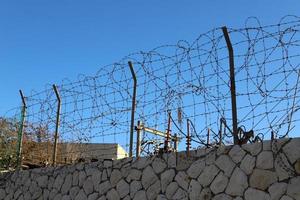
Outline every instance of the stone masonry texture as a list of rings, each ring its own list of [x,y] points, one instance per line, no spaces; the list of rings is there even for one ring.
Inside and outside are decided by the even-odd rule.
[[[81,163],[56,167],[51,167],[5,173],[0,175],[0,200],[8,200],[12,199],[27,200],[31,199],[76,200],[127,200],[131,199],[140,200],[164,200],[168,199],[203,200],[300,200],[300,138],[294,138],[269,141],[239,146],[235,145],[199,149],[191,151],[188,158],[185,152],[171,153],[150,157],[132,158],[126,158],[119,160],[100,160],[96,162]]]

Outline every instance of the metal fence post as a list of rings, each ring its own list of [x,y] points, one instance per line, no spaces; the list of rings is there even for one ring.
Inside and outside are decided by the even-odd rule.
[[[237,122],[237,113],[236,96],[235,79],[234,60],[234,54],[233,49],[228,32],[226,26],[222,27],[223,34],[226,41],[227,49],[228,47],[229,56],[230,74],[230,85],[231,95],[232,113],[232,120],[233,134],[234,144],[238,144],[238,138],[237,131],[238,127]]]
[[[187,153],[187,157],[189,157],[190,153],[190,147],[191,143],[190,140],[191,142],[190,134],[190,130],[189,119],[187,119],[187,132],[186,145],[187,145],[186,149]]]
[[[133,65],[131,61],[129,61],[128,64],[129,65],[132,76],[134,82],[133,91],[132,102],[131,117],[130,134],[130,139],[129,156],[132,157],[133,155],[133,140],[134,124],[135,113],[136,101],[136,97],[137,81],[136,76],[134,70]]]
[[[56,117],[56,125],[55,130],[54,143],[53,154],[52,163],[54,167],[56,164],[57,151],[58,135],[59,128],[60,122],[60,115],[61,101],[60,97],[59,92],[55,84],[53,84],[53,88],[56,95],[57,101],[58,101]]]
[[[137,137],[136,150],[136,157],[139,157],[140,156],[141,148],[141,141],[140,137],[141,139],[140,134],[141,134],[140,131],[140,121],[138,121],[137,124],[137,130],[136,128],[137,133]]]
[[[18,137],[17,154],[17,168],[20,169],[22,164],[22,147],[24,131],[24,125],[26,113],[26,107],[27,109],[25,98],[22,91],[23,90],[19,90],[20,95],[22,100],[22,104],[21,119],[20,125],[18,133]]]

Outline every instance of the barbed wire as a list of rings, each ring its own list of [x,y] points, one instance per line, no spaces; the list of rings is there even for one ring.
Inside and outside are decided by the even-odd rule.
[[[184,125],[188,119],[193,125],[193,130],[191,146],[196,149],[199,145],[203,145],[209,129],[214,139],[220,130],[220,118],[224,119],[230,128],[232,123],[231,106],[230,81],[227,46],[221,28],[216,28],[201,35],[192,42],[181,40],[176,45],[164,45],[147,52],[142,51],[128,55],[118,62],[100,68],[95,76],[80,75],[77,80],[73,81],[66,79],[57,85],[62,102],[60,118],[59,141],[65,143],[118,143],[128,152],[133,83],[133,79],[128,66],[128,61],[132,61],[137,79],[137,92],[135,118],[143,122],[145,126],[162,131],[167,130],[168,116],[168,111],[172,112],[172,121],[176,126],[172,132],[177,132],[179,137],[183,137],[186,132]],[[285,16],[277,24],[262,26],[257,18],[250,18],[246,20],[245,27],[236,29],[228,28],[234,52],[238,125],[245,130],[253,130],[255,135],[260,135],[264,138],[270,138],[273,130],[277,138],[298,136],[292,127],[299,126],[299,89],[298,84],[300,65],[300,56],[299,52],[300,40],[299,30],[300,26],[300,18],[296,16]],[[27,109],[25,135],[28,141],[53,142],[57,107],[57,100],[51,85],[47,85],[45,90],[39,92],[33,91],[26,96]],[[159,136],[144,132],[142,142],[160,140]],[[231,134],[226,133],[223,139],[228,143]],[[184,143],[179,143],[179,150],[185,149]]]

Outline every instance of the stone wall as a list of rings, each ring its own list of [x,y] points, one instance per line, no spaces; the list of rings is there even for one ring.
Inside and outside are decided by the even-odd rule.
[[[136,159],[127,158],[120,160],[106,160],[90,163],[82,163],[53,168],[36,169],[3,174],[0,178],[0,199],[47,199],[106,200],[131,199],[140,200],[147,199],[151,200],[156,199],[160,200],[167,199],[188,199],[239,200],[243,199],[250,200],[300,200],[300,139],[285,139],[276,141],[251,144],[240,146],[224,146],[192,151],[188,159],[184,153],[171,153],[160,156]]]

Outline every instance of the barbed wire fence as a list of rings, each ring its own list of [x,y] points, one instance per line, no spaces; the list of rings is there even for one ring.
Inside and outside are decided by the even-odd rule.
[[[92,149],[87,147],[87,143],[118,144],[125,150],[121,156],[131,156],[136,149],[140,147],[140,155],[148,155],[153,153],[153,149],[163,144],[167,138],[152,134],[156,131],[177,138],[177,150],[186,150],[186,143],[185,139],[188,135],[188,145],[191,149],[213,145],[230,144],[234,142],[233,135],[237,136],[240,142],[248,142],[247,134],[258,140],[299,136],[295,127],[299,127],[299,106],[300,34],[300,18],[296,16],[284,16],[278,24],[262,26],[256,18],[250,18],[246,20],[245,27],[240,29],[226,28],[234,55],[230,55],[224,27],[211,30],[201,35],[195,40],[191,42],[181,40],[175,45],[164,45],[147,52],[142,51],[128,55],[119,62],[100,68],[95,76],[80,75],[76,81],[64,80],[56,86],[61,102],[58,109],[58,99],[52,85],[47,85],[45,90],[39,92],[33,91],[29,94],[25,94],[26,110],[24,126],[23,147],[27,142],[27,149],[23,149],[22,157],[26,160],[30,154],[33,160],[52,160],[56,131],[58,136],[57,157],[79,154],[83,152],[94,152],[100,154],[107,151],[117,155],[114,146],[99,146]],[[230,73],[230,58],[234,62],[235,94],[232,93],[232,77]],[[12,119],[20,115],[21,108],[16,108],[8,112],[7,116]],[[128,61],[132,63],[133,71],[138,86],[134,87],[134,79]],[[141,131],[141,142],[136,141],[136,131]],[[63,151],[63,144],[77,144],[69,147],[68,151]],[[236,105],[232,106],[233,96],[236,100]],[[236,121],[233,116],[233,108],[236,112]],[[139,130],[138,121],[142,124],[143,128]],[[67,162],[62,159],[58,159],[57,163]],[[36,144],[30,148],[33,140]],[[151,129],[152,133],[148,131],[144,127]]]

